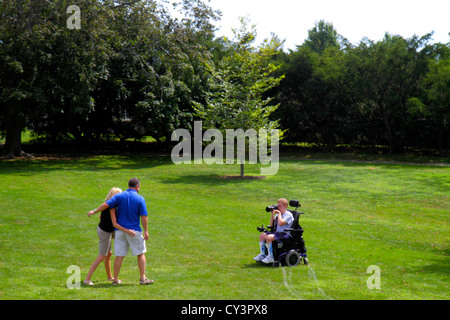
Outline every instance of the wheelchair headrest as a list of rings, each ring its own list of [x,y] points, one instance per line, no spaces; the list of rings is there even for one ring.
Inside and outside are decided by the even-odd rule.
[[[290,206],[295,207],[299,207],[300,205],[299,201],[297,200],[290,200],[289,203]]]

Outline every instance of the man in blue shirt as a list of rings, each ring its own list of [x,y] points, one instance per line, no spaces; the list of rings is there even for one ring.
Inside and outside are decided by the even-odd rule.
[[[146,260],[145,255],[146,250],[145,241],[149,239],[148,228],[147,210],[144,197],[138,194],[140,187],[140,180],[136,178],[131,178],[128,183],[129,188],[126,191],[119,193],[96,209],[88,213],[95,213],[101,211],[107,208],[116,208],[117,216],[110,215],[115,229],[115,238],[114,245],[116,258],[114,264],[114,279],[113,284],[119,284],[118,275],[124,258],[127,254],[130,247],[133,256],[137,256],[140,275],[140,284],[150,284],[155,281],[146,278],[145,273]],[[144,231],[143,233],[140,224],[141,220]]]

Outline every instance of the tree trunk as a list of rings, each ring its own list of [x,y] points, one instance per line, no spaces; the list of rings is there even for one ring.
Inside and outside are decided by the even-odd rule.
[[[240,176],[242,180],[244,177],[244,163],[241,163],[240,166]]]
[[[383,118],[385,125],[386,131],[386,135],[390,145],[390,153],[393,154],[396,152],[396,143],[394,135],[392,131],[392,127],[391,124],[389,120],[389,115],[388,115],[386,110],[385,110],[384,106],[381,106],[381,110]]]
[[[439,123],[438,141],[438,145],[439,155],[442,156],[446,156],[446,155],[443,148],[443,144],[444,126],[444,121],[442,118]]]
[[[20,122],[13,122],[7,129],[6,134],[6,138],[2,154],[4,159],[9,159],[17,157],[32,157],[30,154],[26,153],[22,150],[21,143],[21,135],[23,127],[20,124]]]

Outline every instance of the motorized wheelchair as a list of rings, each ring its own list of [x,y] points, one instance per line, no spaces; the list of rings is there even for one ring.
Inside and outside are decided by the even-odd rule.
[[[284,230],[290,232],[291,238],[287,240],[279,241],[272,241],[274,261],[272,264],[273,267],[279,267],[280,264],[288,266],[297,266],[302,261],[306,266],[309,263],[306,252],[305,242],[303,236],[304,229],[299,225],[299,216],[305,212],[298,212],[297,209],[301,206],[298,200],[290,200],[288,205],[295,208],[295,210],[289,210],[292,214],[294,219],[291,228]],[[265,226],[257,227],[257,230],[261,232],[276,232],[276,220],[274,220],[274,226]],[[273,206],[266,208],[266,212],[273,208]],[[267,248],[266,253],[267,255]]]

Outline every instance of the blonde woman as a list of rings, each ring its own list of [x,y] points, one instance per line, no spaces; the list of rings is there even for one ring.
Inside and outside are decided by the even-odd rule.
[[[111,243],[114,236],[114,227],[111,219],[111,215],[115,215],[115,208],[107,208],[101,212],[100,217],[100,222],[97,228],[97,233],[99,240],[99,254],[95,261],[92,264],[84,282],[84,284],[89,285],[94,285],[91,280],[91,276],[101,262],[104,261],[106,271],[107,275],[108,281],[114,281],[113,276],[111,272],[111,262],[112,248]],[[106,201],[111,199],[115,197],[113,196],[123,191],[119,188],[113,187],[109,192],[105,200]],[[96,213],[91,211],[88,213],[88,217],[92,217],[91,216]]]

